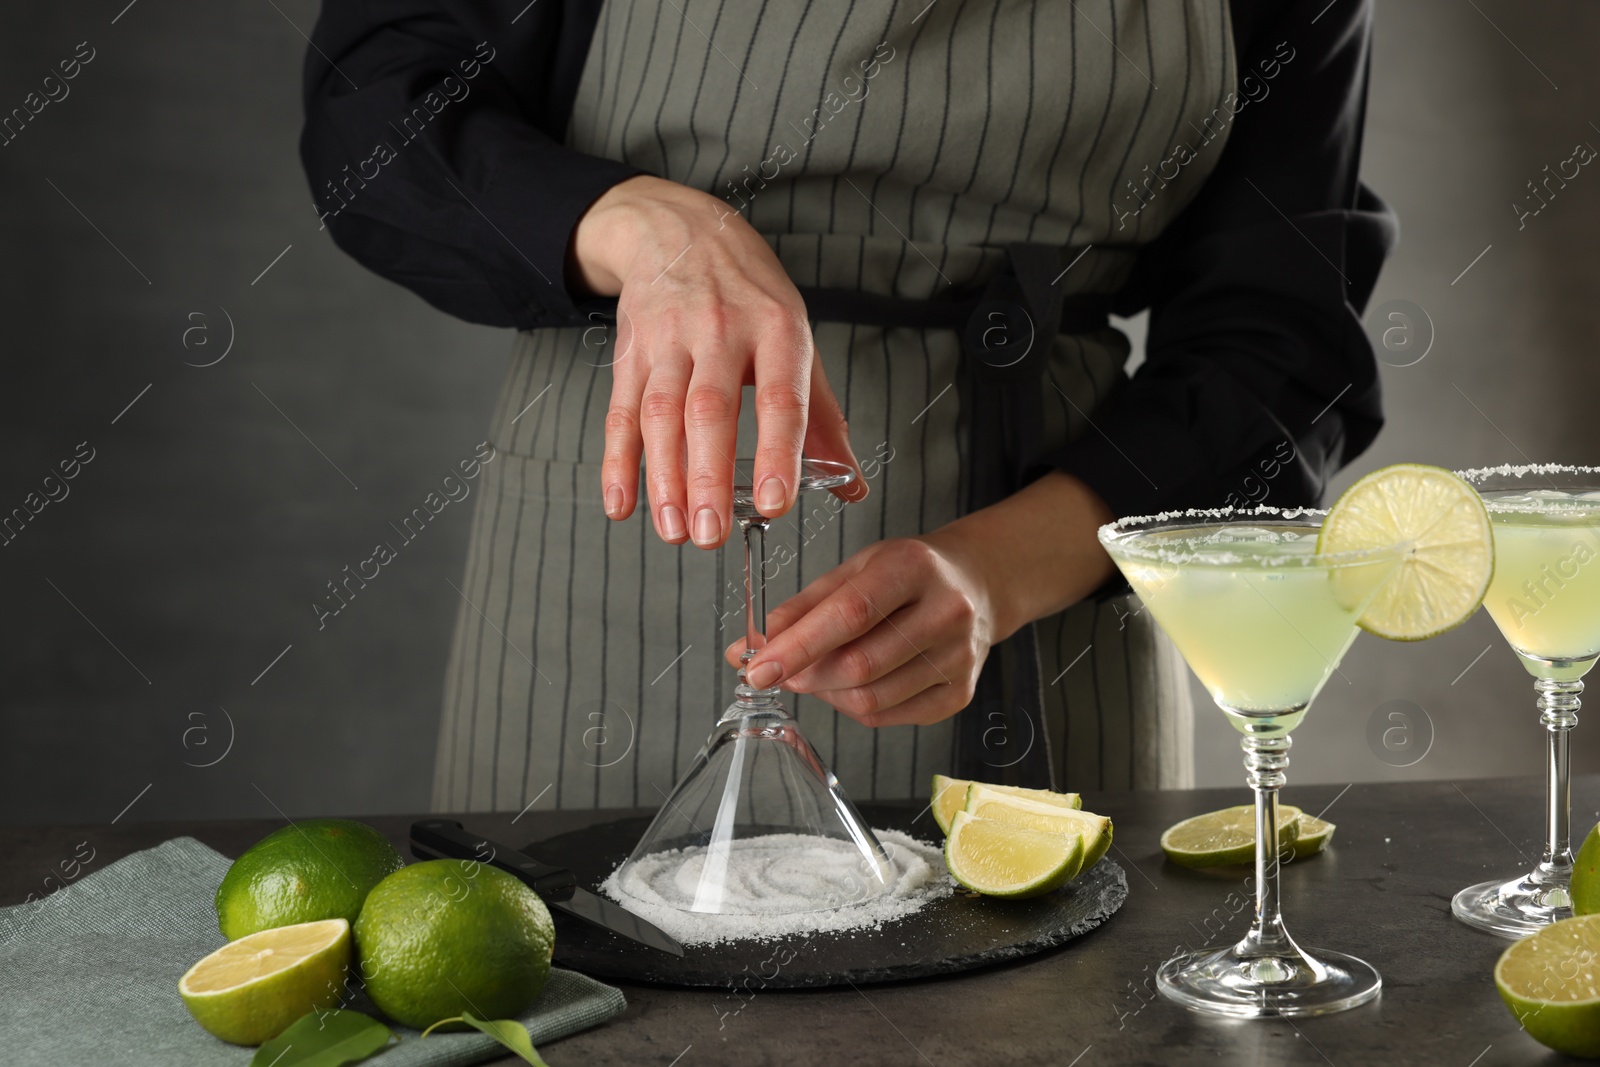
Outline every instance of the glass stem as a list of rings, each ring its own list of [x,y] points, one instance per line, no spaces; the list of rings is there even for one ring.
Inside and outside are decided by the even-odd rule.
[[[739,672],[740,683],[736,688],[737,703],[747,708],[754,707],[767,708],[775,705],[779,688],[757,689],[749,686],[745,679],[745,666],[765,644],[766,614],[764,565],[765,559],[764,536],[770,521],[758,513],[752,518],[736,516],[743,533],[744,555],[744,603],[746,623],[746,648],[741,654]]]
[[[764,633],[766,629],[764,583],[764,535],[767,525],[764,521],[742,520],[744,548],[744,586],[746,626],[746,649],[741,657],[746,662],[765,644]]]
[[[1255,793],[1255,829],[1256,845],[1255,868],[1255,911],[1250,931],[1235,949],[1243,956],[1264,957],[1256,966],[1255,980],[1268,982],[1286,979],[1290,974],[1269,958],[1299,953],[1284,927],[1279,899],[1278,791],[1284,783],[1291,739],[1286,733],[1274,736],[1247,735],[1241,740],[1248,783]]]
[[[1573,863],[1570,842],[1569,733],[1578,722],[1579,698],[1584,686],[1581,680],[1563,681],[1540,679],[1534,683],[1539,694],[1537,705],[1541,713],[1540,720],[1547,730],[1546,788],[1547,816],[1546,842],[1542,860],[1531,876],[1537,885],[1552,887],[1540,903],[1553,907],[1570,907],[1568,888]]]

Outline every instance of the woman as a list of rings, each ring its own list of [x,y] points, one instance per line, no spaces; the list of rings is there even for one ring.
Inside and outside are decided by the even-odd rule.
[[[737,5],[720,0],[444,4],[327,5],[307,56],[304,158],[325,226],[356,259],[463,319],[521,329],[493,425],[492,492],[480,495],[444,703],[434,800],[444,810],[659,804],[728,700],[743,627],[729,536],[734,454],[754,447],[754,485],[784,562],[769,574],[769,641],[748,667],[755,684],[778,684],[823,757],[857,799],[924,794],[933,771],[1062,788],[1184,787],[1192,780],[1191,714],[1183,664],[1147,617],[1119,596],[1094,529],[1115,516],[1255,500],[1308,504],[1381,426],[1376,366],[1358,320],[1394,231],[1384,206],[1357,181],[1370,32],[1368,6],[1114,0],[1068,4],[817,0]],[[799,455],[848,462],[861,476],[834,507],[795,492]],[[1144,364],[1127,376],[1128,340],[1105,317],[1152,308]]]

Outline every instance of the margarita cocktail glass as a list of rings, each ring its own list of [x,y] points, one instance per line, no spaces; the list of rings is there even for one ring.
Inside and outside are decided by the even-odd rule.
[[[1461,890],[1452,901],[1452,911],[1465,924],[1516,939],[1572,914],[1569,886],[1573,860],[1570,844],[1569,733],[1577,723],[1584,676],[1600,657],[1600,468],[1544,465],[1491,467],[1459,473],[1480,492],[1491,517],[1496,567],[1483,604],[1534,681],[1541,724],[1546,730],[1546,840],[1541,861],[1530,873],[1507,881],[1490,881]]]
[[[1236,944],[1179,955],[1163,964],[1156,975],[1159,990],[1171,999],[1197,1010],[1242,1017],[1315,1015],[1351,1008],[1379,995],[1382,979],[1371,965],[1341,952],[1302,949],[1287,933],[1279,906],[1278,791],[1285,781],[1290,736],[1356,636],[1357,620],[1411,548],[1410,542],[1338,554],[1317,554],[1317,537],[1325,511],[1260,508],[1192,511],[1121,520],[1100,529],[1099,538],[1143,603],[1166,632],[1242,738],[1247,780],[1255,795],[1255,911],[1248,934]]]

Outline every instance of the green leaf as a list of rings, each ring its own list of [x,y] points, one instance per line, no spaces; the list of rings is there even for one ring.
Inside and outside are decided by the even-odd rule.
[[[487,1021],[479,1019],[469,1013],[464,1013],[462,1018],[466,1023],[488,1035],[535,1067],[549,1067],[538,1054],[531,1042],[531,1038],[525,1026],[516,1020],[501,1020]]]
[[[250,1063],[250,1067],[340,1067],[362,1061],[387,1047],[394,1036],[389,1028],[362,1013],[346,1010],[333,1010],[326,1012],[313,1011],[302,1017],[278,1036],[260,1046]]]

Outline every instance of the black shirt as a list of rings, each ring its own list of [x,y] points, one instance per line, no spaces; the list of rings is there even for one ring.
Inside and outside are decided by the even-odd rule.
[[[1145,362],[1100,413],[1087,435],[1047,457],[1046,464],[1078,475],[1120,516],[1194,506],[1315,503],[1334,472],[1369,445],[1382,423],[1377,365],[1358,318],[1396,233],[1393,215],[1357,180],[1372,31],[1369,0],[1304,3],[1234,0],[1231,9],[1239,85],[1228,106],[1232,128],[1216,168],[1193,203],[1146,249],[1114,305],[1120,315],[1151,308]],[[337,244],[364,265],[466,321],[520,328],[590,325],[586,303],[567,279],[572,230],[589,206],[611,186],[643,170],[570,150],[562,144],[601,0],[472,0],[337,0],[324,6],[307,55],[302,153],[317,211]]]

